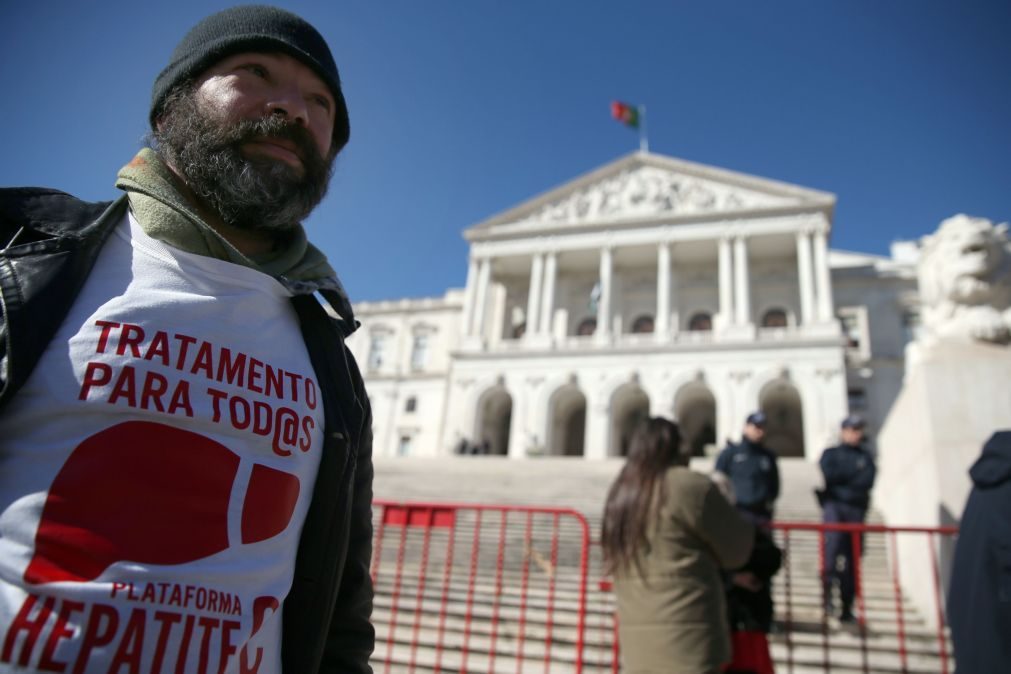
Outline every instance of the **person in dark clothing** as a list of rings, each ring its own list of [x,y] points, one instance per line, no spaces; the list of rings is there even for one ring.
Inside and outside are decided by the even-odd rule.
[[[969,471],[973,486],[962,515],[947,602],[947,609],[953,643],[957,674],[980,674],[1006,670],[1011,660],[1011,558],[1011,430],[995,432],[984,445],[981,455]]]
[[[773,618],[773,604],[769,597],[757,591],[761,586],[766,586],[779,570],[782,562],[782,552],[773,540],[770,531],[756,526],[755,541],[751,556],[745,565],[731,574],[727,592],[729,610],[728,615],[733,630],[759,631],[767,633],[771,630]]]
[[[865,421],[857,415],[849,415],[841,423],[840,444],[825,450],[822,455],[820,465],[824,480],[824,489],[819,492],[819,499],[823,508],[823,521],[827,523],[862,523],[865,519],[876,474],[874,458],[863,445]],[[852,608],[856,590],[854,567],[853,534],[842,531],[827,531],[824,540],[824,568],[822,573],[825,595],[826,613],[832,614],[832,586],[838,584],[841,604],[840,622],[851,623],[855,621]]]
[[[730,482],[737,500],[737,508],[754,522],[761,525],[768,524],[773,519],[774,505],[780,490],[779,472],[775,453],[763,445],[767,416],[759,410],[747,416],[741,443],[728,445],[717,458],[715,470],[726,475]]]
[[[727,575],[726,592],[731,635],[735,650],[733,660],[724,674],[754,674],[773,671],[766,636],[772,629],[774,608],[769,587],[772,578],[779,571],[782,561],[782,553],[767,529],[756,527],[754,545],[748,561],[744,566]]]
[[[773,668],[766,635],[772,630],[774,609],[770,589],[771,579],[779,570],[782,560],[782,552],[775,544],[767,527],[756,527],[753,548],[748,560],[742,567],[724,574],[724,582],[727,604],[727,611],[733,650],[733,661],[723,670],[724,674],[771,674]],[[722,472],[714,472],[711,478],[730,503],[736,503],[736,498],[729,480]]]
[[[779,472],[775,453],[763,445],[767,417],[763,412],[757,411],[747,416],[740,444],[730,444],[720,453],[715,465],[716,475],[725,475],[730,485],[738,511],[757,525],[756,529],[764,529],[765,538],[772,544],[767,530],[774,516],[774,505],[780,490]],[[731,615],[731,626],[740,623],[744,612],[760,622],[763,635],[770,630],[773,607],[771,580],[778,567],[765,574],[758,574],[767,566],[762,560],[761,551],[749,561],[749,566],[754,562],[758,569],[746,569],[730,577],[729,585],[733,596],[728,596]],[[756,541],[757,546],[766,541]]]

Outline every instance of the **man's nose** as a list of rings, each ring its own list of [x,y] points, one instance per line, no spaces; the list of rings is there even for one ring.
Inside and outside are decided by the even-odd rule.
[[[276,90],[267,103],[267,112],[271,115],[277,115],[305,127],[308,122],[308,106],[297,87],[292,86]]]

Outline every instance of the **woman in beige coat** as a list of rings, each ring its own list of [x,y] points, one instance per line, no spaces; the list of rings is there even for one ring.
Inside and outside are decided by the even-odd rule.
[[[715,674],[731,659],[730,644],[721,569],[740,567],[747,561],[754,539],[753,525],[740,517],[709,478],[689,470],[677,425],[663,418],[650,418],[633,434],[626,463],[610,489],[605,507],[602,538],[605,560],[615,580],[620,645],[626,674]]]

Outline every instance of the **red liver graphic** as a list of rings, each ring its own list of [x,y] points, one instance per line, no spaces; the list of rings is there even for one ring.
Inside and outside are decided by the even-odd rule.
[[[167,565],[191,562],[228,548],[227,514],[232,487],[240,462],[238,456],[222,444],[192,432],[157,423],[134,421],[117,424],[90,437],[75,449],[54,480],[45,503],[35,542],[35,553],[25,572],[25,581],[36,584],[59,581],[88,581],[97,578],[112,562],[123,561]],[[297,477],[256,464],[243,510],[243,543],[257,542],[280,532],[288,525],[298,491]],[[252,535],[247,538],[246,513],[272,514],[265,523],[257,521],[248,526]]]
[[[242,543],[247,544],[267,539],[277,535],[285,529],[290,520],[297,501],[300,486],[297,478],[293,475],[258,464],[253,467],[243,508],[241,531]]]

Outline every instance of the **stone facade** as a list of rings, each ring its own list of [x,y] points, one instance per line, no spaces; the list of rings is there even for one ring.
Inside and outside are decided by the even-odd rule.
[[[904,347],[919,323],[914,246],[896,247],[891,258],[828,250],[835,199],[831,194],[638,151],[465,230],[470,249],[466,288],[450,290],[441,298],[360,303],[355,308],[363,327],[348,342],[363,368],[374,411],[376,456],[445,456],[466,448],[518,458],[540,455],[571,455],[594,459],[622,455],[634,422],[648,414],[677,418],[696,453],[707,455],[738,436],[745,416],[759,407],[769,414],[768,444],[784,456],[817,458],[847,412],[860,411],[878,428],[901,387]]]

